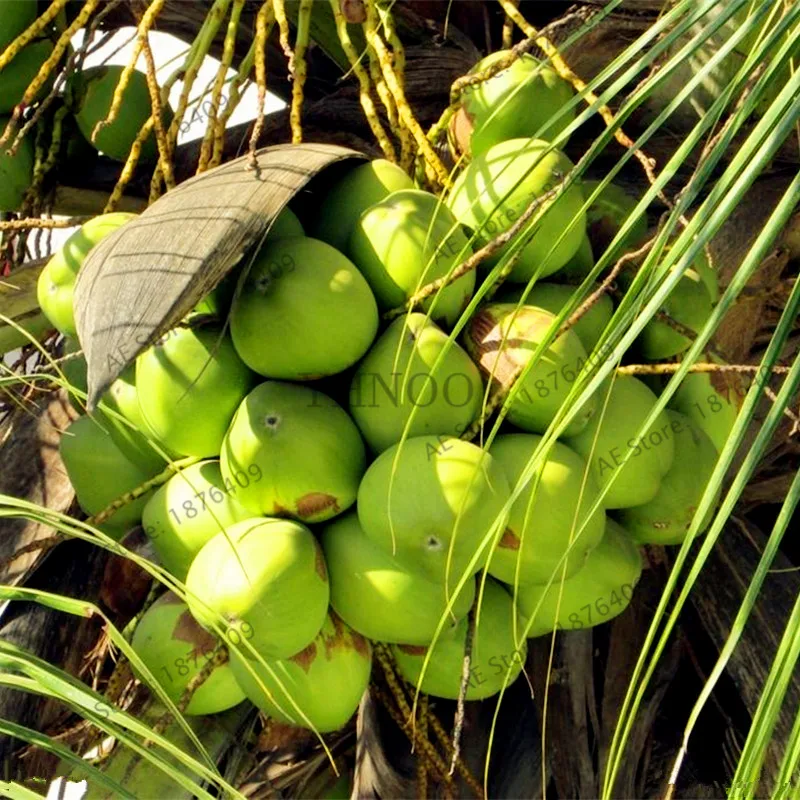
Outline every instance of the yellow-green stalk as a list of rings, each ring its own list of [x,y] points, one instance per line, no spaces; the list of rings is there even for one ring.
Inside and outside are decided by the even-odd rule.
[[[310,37],[310,26],[313,0],[300,0],[296,30],[297,31],[294,52],[294,71],[292,91],[292,100],[290,112],[290,124],[292,132],[292,143],[297,144],[302,142],[302,128],[301,119],[303,99],[303,91],[307,73],[307,65],[305,57]]]
[[[233,0],[233,4],[224,41],[222,58],[214,82],[211,98],[211,107],[205,132],[201,147],[201,151],[197,170],[198,174],[207,169],[213,150],[213,140],[220,103],[227,73],[233,59],[236,37],[241,13],[244,6],[244,0]]]
[[[370,92],[370,79],[369,74],[362,65],[358,54],[353,46],[339,0],[329,0],[335,21],[339,40],[345,53],[358,80],[360,89],[359,93],[361,105],[371,129],[377,140],[387,160],[396,163],[397,159],[395,149],[380,120]]]

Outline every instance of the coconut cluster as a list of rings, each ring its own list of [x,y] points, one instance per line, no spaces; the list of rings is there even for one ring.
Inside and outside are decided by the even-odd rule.
[[[116,540],[141,522],[163,568],[185,587],[185,596],[168,593],[146,612],[132,640],[147,675],[176,700],[202,671],[213,676],[194,696],[187,713],[219,712],[247,698],[273,718],[323,731],[339,729],[352,716],[369,681],[374,641],[389,644],[404,679],[435,697],[458,698],[471,609],[475,611],[468,699],[491,697],[517,678],[525,662],[528,637],[588,628],[610,620],[626,609],[642,571],[640,544],[682,542],[736,411],[729,399],[716,416],[704,404],[724,405],[706,375],[689,376],[669,409],[654,416],[658,385],[619,375],[582,404],[556,441],[544,437],[571,399],[576,378],[587,365],[605,357],[601,341],[615,311],[611,297],[604,297],[576,325],[551,338],[579,280],[593,267],[593,250],[630,220],[628,237],[616,247],[635,247],[646,232],[646,219],[629,217],[637,202],[613,185],[596,194],[590,182],[563,184],[571,161],[547,142],[508,127],[482,142],[444,200],[417,188],[400,168],[384,160],[365,163],[317,189],[312,215],[284,208],[263,243],[179,324],[141,354],[104,394],[95,413],[82,416],[65,432],[60,450],[81,507],[90,515],[164,471],[168,460],[194,456],[195,462],[115,513],[99,527]],[[131,218],[120,214],[97,218],[73,235],[41,274],[40,301],[46,315],[78,351],[71,303],[75,279],[90,248]],[[485,301],[475,271],[452,274],[476,249],[508,229],[534,199],[541,198],[534,227],[499,293]],[[716,299],[713,270],[703,261],[677,285],[666,311],[689,327],[701,325]],[[492,389],[509,387],[536,356],[505,408],[504,426],[487,448],[468,437]],[[636,357],[663,358],[685,351],[689,340],[655,320],[638,340]],[[78,409],[86,391],[85,363],[79,356],[64,363]],[[569,94],[548,77],[539,82],[564,103]],[[438,281],[444,290],[417,298],[420,289]],[[226,643],[230,661],[208,664]],[[385,316],[413,300],[419,311]],[[481,269],[494,270],[502,249]]]

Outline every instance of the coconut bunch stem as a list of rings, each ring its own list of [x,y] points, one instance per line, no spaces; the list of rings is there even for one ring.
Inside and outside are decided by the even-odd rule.
[[[609,291],[615,280],[626,265],[649,251],[656,239],[655,235],[637,250],[623,255],[617,262],[598,288],[563,324],[554,338],[561,335],[575,325],[582,316],[587,313],[605,292]],[[471,442],[479,434],[487,421],[503,403],[514,386],[533,365],[532,361],[515,368],[506,385],[498,388],[491,394],[480,416],[462,434],[461,438]],[[501,343],[502,348],[505,344],[505,337]]]
[[[227,647],[220,641],[203,667],[190,681],[176,705],[179,712],[183,714],[191,701],[194,695],[208,679],[216,668],[223,666],[229,661],[229,653]],[[154,731],[158,736],[164,733],[173,720],[172,712],[166,712],[157,722],[154,727]],[[145,742],[146,747],[151,745],[152,741]]]
[[[400,126],[396,105],[383,76],[377,56],[377,54],[373,47],[369,46],[367,51],[368,55],[370,75],[378,96],[382,103],[391,129],[397,131]],[[363,23],[366,35],[367,21],[366,17]]]
[[[304,96],[304,87],[307,75],[307,68],[306,53],[310,39],[310,28],[313,0],[300,0],[297,23],[294,53],[294,63],[291,106],[290,111],[290,123],[292,134],[292,144],[300,144],[303,139],[301,119]]]
[[[53,0],[50,6],[24,31],[15,39],[9,45],[0,55],[0,72],[4,69],[24,48],[38,37],[58,15],[70,0]]]
[[[397,163],[397,156],[394,146],[386,132],[378,115],[371,93],[370,74],[363,66],[350,37],[345,18],[342,12],[339,0],[329,0],[336,26],[338,38],[346,55],[359,84],[359,97],[361,105],[370,128],[387,160]]]
[[[68,109],[64,106],[58,108],[53,117],[52,125],[51,140],[44,160],[38,173],[34,173],[34,180],[29,190],[32,199],[38,198],[38,192],[43,182],[46,175],[56,166],[61,148],[63,129],[63,123],[68,113]]]
[[[119,177],[103,210],[104,215],[115,211],[129,182],[132,179],[141,154],[141,148],[152,132],[154,121],[152,115],[142,127],[135,139]]]
[[[514,22],[513,18],[506,13],[502,34],[502,38],[503,48],[507,49],[511,47],[513,42]],[[519,0],[510,0],[510,1],[514,8],[519,8]]]
[[[37,38],[57,16],[66,5],[69,0],[54,0],[47,10],[33,22],[31,26],[24,31],[14,40],[8,46],[0,55],[0,72],[29,44]],[[24,97],[22,102],[15,108],[13,114],[0,138],[0,147],[4,147],[16,129],[21,112],[24,108]],[[41,78],[39,86],[43,85],[53,67],[51,66],[42,78],[41,74],[49,62],[45,62],[34,80],[34,84]]]
[[[291,76],[294,68],[294,54],[290,42],[290,30],[284,0],[272,0],[274,11],[276,21],[278,25],[279,35],[279,43],[288,62],[288,70]]]
[[[506,14],[522,31],[526,36],[534,40],[536,44],[547,56],[553,68],[562,78],[570,83],[577,93],[581,94],[585,102],[590,106],[599,102],[599,98],[588,89],[587,85],[568,65],[555,45],[526,20],[512,0],[498,0]],[[620,127],[614,133],[614,137],[619,144],[626,149],[631,150],[642,165],[651,183],[655,183],[655,161],[637,148],[634,143]],[[616,123],[613,112],[607,105],[601,104],[598,108],[598,112],[608,128],[613,128]]]
[[[34,150],[34,166],[31,184],[25,193],[20,211],[22,216],[36,216],[41,214],[41,200],[39,196],[39,191],[43,183],[47,170],[47,158],[51,148],[53,136],[57,136],[60,141],[60,119],[58,125],[59,131],[55,130],[56,126],[54,120],[54,130],[48,143],[46,126],[37,126]],[[29,230],[23,230],[16,234],[12,234],[11,238],[17,237],[17,246],[13,260],[16,266],[24,261],[26,251],[26,246]]]
[[[739,364],[722,364],[703,362],[696,362],[688,368],[688,372],[703,373],[733,373],[745,375],[753,375],[763,371],[763,366]],[[634,375],[667,375],[676,373],[681,367],[681,363],[658,363],[654,364],[634,364],[621,366],[616,369],[619,374]],[[790,367],[778,365],[773,365],[769,370],[772,375],[786,375],[791,371]]]
[[[93,217],[87,216],[77,216],[63,219],[47,219],[39,217],[26,218],[14,220],[0,221],[0,231],[9,230],[17,230],[35,228],[54,229],[70,228],[81,225]]]
[[[142,47],[145,58],[146,68],[146,79],[151,101],[152,115],[159,157],[159,164],[164,174],[165,182],[168,188],[173,188],[175,184],[174,174],[172,166],[172,153],[163,123],[163,107],[157,80],[155,63],[148,37],[146,34]]]
[[[429,179],[441,186],[448,186],[450,181],[448,172],[415,117],[408,103],[402,84],[394,67],[390,50],[378,30],[378,14],[374,0],[366,0],[366,17],[364,28],[367,40],[377,57],[381,73],[396,105],[398,116],[398,134],[402,140],[404,127],[413,137],[417,146],[424,156],[427,167],[430,171]]]
[[[52,129],[49,142],[45,150],[45,143],[48,129],[43,125],[37,127],[36,152],[32,181],[25,194],[21,209],[22,215],[26,217],[34,217],[39,214],[41,205],[40,190],[49,171],[56,165],[61,146],[63,125],[63,121],[67,113],[67,108],[62,106],[54,113],[52,121]],[[22,228],[22,236],[24,241],[27,228]],[[20,250],[20,256],[24,251],[24,247]]]
[[[426,738],[428,737],[428,724],[429,706],[428,695],[423,695],[420,699],[417,726],[417,730],[420,736]],[[417,797],[425,799],[428,795],[428,769],[427,764],[424,759],[419,759],[417,765]]]
[[[405,68],[406,60],[404,47],[398,35],[390,9],[386,8],[382,3],[376,2],[376,10],[382,27],[386,42],[391,50],[392,68],[397,80],[400,91],[405,92]],[[401,146],[400,166],[408,172],[412,169],[415,157],[414,146],[414,140],[410,130],[402,125],[397,128]]]
[[[398,709],[390,696],[383,690],[373,686],[373,691],[378,700],[383,704],[395,723],[408,737],[414,748],[420,747],[416,757],[425,764],[426,773],[438,774],[445,786],[452,786],[452,779],[442,758],[428,738],[422,735],[420,729],[416,728],[406,713]],[[407,703],[403,697],[403,704],[408,708]],[[387,682],[390,680],[387,672]]]
[[[263,129],[267,86],[266,57],[266,50],[268,38],[273,28],[277,16],[273,0],[266,0],[260,8],[256,18],[256,23],[254,47],[255,70],[258,92],[256,118],[249,144],[248,167],[252,169],[257,165],[255,154],[258,140]]]
[[[230,7],[231,0],[216,0],[205,19],[198,35],[195,39],[182,67],[169,77],[162,88],[162,98],[168,97],[168,91],[181,76],[184,82],[175,113],[167,134],[167,138],[170,150],[174,151],[179,130],[188,106],[190,93],[205,58]],[[150,190],[150,203],[160,196],[163,171],[159,165],[153,173]],[[152,116],[143,128],[149,124],[152,130],[153,122]],[[141,138],[142,143],[146,140],[147,134]]]
[[[140,498],[153,488],[160,486],[181,470],[199,461],[198,457],[190,456],[171,463],[160,473],[134,489],[118,498],[101,511],[87,520],[87,524],[98,525],[104,523],[115,513],[120,509]]]
[[[431,728],[445,753],[445,757],[455,763],[455,769],[477,797],[483,797],[483,790],[478,782],[456,750],[451,739],[436,715],[428,707],[428,697],[418,691],[415,695],[416,699],[413,708],[403,687],[404,682],[395,669],[393,657],[389,648],[379,642],[374,645],[375,658],[381,669],[391,692],[391,698],[379,687],[373,685],[372,690],[387,709],[397,724],[408,736],[415,748],[418,743],[422,749],[419,760],[425,762],[427,773],[439,774],[446,787],[452,788],[452,773],[428,737],[425,728],[420,725],[422,709],[426,708],[425,716],[426,726]]]
[[[227,73],[232,63],[238,28],[241,15],[244,5],[244,0],[233,0],[233,2],[223,45],[223,52],[219,67],[216,74],[211,95],[211,108],[208,114],[208,119],[205,133],[202,142],[200,155],[197,170],[197,175],[207,170],[213,153],[216,124]]]
[[[214,131],[214,145],[209,167],[213,168],[220,165],[222,161],[226,127],[231,116],[241,100],[242,94],[241,88],[248,79],[255,66],[258,95],[256,123],[254,129],[258,128],[260,136],[266,98],[266,69],[265,54],[266,42],[274,24],[274,14],[271,2],[267,1],[261,7],[256,17],[255,37],[236,74],[230,84],[228,100],[224,108],[217,116]],[[260,71],[259,68],[259,53],[260,55]]]
[[[0,560],[0,569],[4,570],[22,556],[31,553],[39,551],[47,552],[64,539],[63,534],[55,534],[55,535],[36,540],[25,545],[19,548],[12,554]]]

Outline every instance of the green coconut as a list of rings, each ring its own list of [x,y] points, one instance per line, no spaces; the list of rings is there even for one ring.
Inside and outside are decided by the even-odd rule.
[[[316,730],[321,733],[333,732],[343,727],[357,711],[361,699],[369,684],[372,660],[371,643],[332,613],[327,616],[318,636],[306,648],[289,658],[265,662],[267,666],[231,653],[231,665],[238,682],[248,698],[269,717],[288,724]]]
[[[364,212],[353,227],[346,252],[369,282],[381,310],[387,310],[401,306],[424,286],[449,274],[472,254],[472,249],[462,227],[441,200],[431,193],[413,189],[405,189],[393,193]],[[434,320],[449,327],[455,324],[472,297],[475,284],[475,272],[470,271],[424,302],[422,307]]]
[[[355,503],[359,482],[366,468],[365,448],[357,427],[344,410],[327,396],[311,388],[275,381],[266,381],[248,394],[234,416],[222,447],[221,469],[224,480],[237,481],[243,474],[251,480],[237,492],[237,501],[256,515],[289,516],[308,523],[329,520]]]
[[[59,448],[64,465],[80,506],[86,514],[93,515],[105,509],[115,500],[153,478],[160,470],[146,470],[130,459],[98,421],[89,416],[83,416],[71,423],[60,439]],[[139,523],[143,509],[152,492],[148,493],[119,509],[99,528],[118,540],[134,525]]]
[[[513,303],[492,303],[484,306],[473,316],[465,334],[465,346],[484,374],[499,386],[508,387],[527,364],[555,320],[555,316],[548,311],[531,306],[518,306]],[[578,374],[587,361],[587,353],[577,333],[570,329],[554,339],[522,381],[508,411],[508,420],[527,432],[544,433],[564,404]],[[591,396],[565,430],[564,435],[574,435],[585,429],[597,406],[597,399]]]
[[[234,524],[212,538],[203,546],[192,562],[186,580],[188,604],[193,615],[205,628],[211,629],[215,623],[226,629],[226,640],[249,657],[251,653],[241,643],[246,640],[263,658],[287,658],[299,652],[313,641],[324,624],[329,602],[329,582],[322,550],[312,533],[304,526],[290,520],[252,519]]]
[[[70,403],[79,415],[86,412],[86,395],[88,391],[88,366],[84,356],[80,354],[58,365],[69,385],[65,387],[69,395]],[[81,346],[76,337],[65,336],[63,342],[63,356],[73,355],[81,352]],[[77,393],[82,392],[82,396]]]
[[[427,575],[409,569],[392,557],[391,552],[376,544],[365,535],[355,512],[351,512],[328,524],[322,531],[321,541],[329,571],[331,606],[348,625],[371,640],[393,643],[424,645],[432,643],[441,619],[446,618],[443,634],[454,627],[468,612],[475,597],[476,581],[471,578],[455,597],[451,611],[447,611],[448,598],[442,585],[428,579]]]
[[[626,508],[647,503],[655,497],[663,479],[672,465],[674,457],[675,437],[669,418],[663,410],[641,435],[637,435],[657,400],[656,396],[643,382],[632,376],[616,376],[610,390],[610,396],[605,406],[607,387],[602,388],[595,396],[598,400],[598,412],[580,434],[567,438],[566,443],[589,461],[597,483],[604,490],[603,501],[606,507],[611,509]]]
[[[288,238],[305,236],[305,231],[297,215],[286,205],[281,211],[272,223],[267,236],[267,240],[274,240]]]
[[[0,113],[10,113],[22,101],[26,91],[38,74],[40,69],[44,63],[51,55],[54,49],[54,42],[48,38],[42,38],[31,42],[22,49],[15,57],[0,73]],[[50,91],[53,85],[54,79],[51,75],[38,92],[33,102],[39,100]],[[4,46],[0,46],[1,53]]]
[[[24,46],[0,72],[0,114],[10,113],[22,100],[26,90],[38,73],[43,63],[49,58],[54,48],[53,41],[43,35]],[[0,0],[0,54],[36,20],[38,11],[36,0]],[[39,100],[51,90],[54,82],[54,76],[50,75],[32,102]],[[4,122],[0,131],[6,126]]]
[[[165,446],[175,453],[203,458],[219,455],[225,434],[237,408],[254,383],[254,376],[238,356],[230,337],[217,325],[196,328],[178,327],[168,332],[157,344],[140,354],[136,361],[136,384],[147,389],[139,392],[139,408],[148,427]]]
[[[721,453],[729,439],[748,389],[740,375],[733,372],[714,372],[712,373],[690,373],[686,375],[670,401],[670,406],[690,418],[712,441],[717,451]],[[721,359],[712,356],[711,360],[724,363]]]
[[[227,319],[241,270],[237,268],[230,272],[194,309],[194,313],[203,314],[210,314],[222,320]],[[272,241],[287,238],[304,236],[305,232],[298,218],[290,208],[284,207],[273,222],[265,241]]]
[[[187,319],[197,315],[210,315],[222,321],[227,320],[239,276],[239,269],[228,273],[224,279],[195,306]]]
[[[507,526],[488,565],[490,574],[508,584],[523,583],[545,584],[552,579],[575,574],[585,564],[587,556],[602,538],[605,527],[604,505],[599,499],[599,489],[584,459],[569,447],[556,441],[544,460],[538,459],[536,472],[512,506]],[[504,470],[512,491],[522,477],[542,437],[528,434],[507,434],[496,437],[489,451]]]
[[[549,66],[529,54],[522,54],[508,67],[495,74],[492,78],[465,89],[462,95],[462,104],[451,128],[451,134],[455,134],[457,151],[474,156],[503,141],[534,136],[553,142],[575,119],[575,110],[564,111],[557,119],[553,119],[573,97],[573,87]],[[507,49],[491,54],[477,63],[468,74],[473,75],[484,72],[510,53]]]
[[[358,490],[358,517],[366,535],[405,566],[445,585],[451,594],[463,576],[475,574],[483,567],[507,520],[503,508],[509,497],[508,482],[500,465],[481,448],[459,438],[423,436],[409,439],[384,451],[369,467]]]
[[[147,439],[152,439],[152,433],[145,424],[138,406],[138,395],[135,383],[135,366],[129,365],[101,397],[94,415],[127,456],[145,470],[158,472],[166,467],[166,461]],[[85,397],[88,391],[87,368],[85,357],[81,354],[64,362],[60,367],[69,385],[70,403],[80,415],[86,412]],[[76,338],[66,336],[64,347],[64,355],[74,354],[82,349]],[[120,420],[117,415],[121,415],[124,419]]]
[[[156,490],[143,510],[142,525],[164,567],[177,578],[185,580],[192,561],[206,542],[235,523],[252,518],[253,514],[237,502],[235,494],[243,488],[232,480],[225,481],[222,477],[218,460],[205,460],[186,467]],[[246,475],[247,480],[254,476]]]
[[[129,458],[146,470],[158,473],[166,467],[166,460],[156,448],[159,444],[157,438],[144,421],[139,408],[135,376],[135,366],[130,364],[103,395],[98,405],[98,410],[106,429]]]
[[[141,434],[148,435],[152,432],[147,429],[147,424],[142,414],[139,403],[139,393],[136,382],[135,371],[135,365],[131,364],[125,369],[104,394],[100,406],[115,411],[131,423]],[[145,392],[149,390],[145,387]]]
[[[527,655],[527,641],[522,637],[525,629],[523,620],[516,616],[511,595],[497,582],[487,578],[479,609],[472,645],[470,671],[465,697],[468,701],[484,699],[498,693],[503,687],[512,684],[520,674]],[[453,635],[438,640],[433,647],[427,667],[423,673],[423,666],[430,647],[410,645],[393,645],[392,650],[400,675],[430,696],[454,700],[459,697],[468,623],[464,618],[458,625]]]
[[[73,308],[73,300],[75,285],[78,273],[91,250],[102,240],[116,230],[135,218],[135,214],[119,212],[101,215],[87,222],[68,238],[62,246],[50,259],[40,275],[37,286],[38,301],[43,311],[50,321],[61,333],[75,337],[77,333]]]
[[[688,417],[668,408],[666,413],[671,422],[675,438],[675,455],[672,466],[663,478],[658,492],[652,500],[642,505],[621,510],[617,515],[620,522],[634,540],[644,544],[677,545],[683,542],[718,459],[717,451],[708,435]],[[718,489],[712,505],[701,522],[697,534],[704,532],[712,520],[719,497]]]
[[[566,283],[575,284],[580,284],[591,272],[595,265],[595,260],[591,242],[588,235],[584,235],[577,251],[572,257],[558,272],[558,280]]]
[[[378,309],[369,284],[348,258],[322,241],[304,237],[293,237],[267,243],[259,252],[251,268],[241,295],[234,302],[230,317],[231,334],[238,353],[251,369],[267,377],[290,380],[306,380],[336,374],[351,366],[363,356],[376,336],[378,325]]]
[[[38,7],[37,0],[0,0],[0,52],[29,27],[37,19]]]
[[[606,250],[623,225],[633,214],[639,201],[619,186],[610,182],[592,202],[587,211],[587,233],[594,253],[602,255]],[[648,230],[647,214],[641,212],[634,217],[634,225],[615,250],[619,254],[636,249],[644,243]],[[602,182],[597,180],[585,180],[583,184],[583,195],[588,200]]]
[[[704,285],[696,271],[688,269],[669,295],[665,302],[662,310],[671,318],[682,325],[697,333],[702,329],[713,311],[713,306]],[[660,361],[682,353],[691,346],[693,341],[666,323],[653,319],[643,330],[637,342],[637,348],[645,360]]]
[[[218,640],[195,621],[186,603],[172,592],[167,592],[150,606],[136,626],[131,642],[132,647],[173,702],[179,702],[188,685],[203,669],[213,656]],[[218,713],[233,707],[245,699],[244,691],[239,687],[229,663],[214,667],[204,682],[195,691],[184,713],[188,715],[202,715]]]
[[[25,194],[32,183],[35,157],[33,138],[27,135],[22,141],[15,156],[8,155],[7,148],[0,148],[0,212],[14,212],[19,210],[22,205]],[[4,131],[9,121],[9,117],[0,117],[0,133]]]
[[[698,334],[704,326],[712,312],[719,295],[716,273],[709,264],[706,255],[701,252],[690,267],[685,270],[683,275],[667,298],[662,309],[670,318]],[[666,323],[653,319],[644,328],[637,342],[637,347],[646,360],[659,361],[675,356],[689,349],[693,341]],[[630,276],[622,280],[623,285],[630,282]]]
[[[526,293],[527,287],[518,286],[501,290],[496,296],[497,302],[508,303],[516,303],[523,301],[525,305],[541,308],[555,315],[559,315],[572,299],[576,290],[574,286],[539,281]],[[573,328],[588,354],[593,350],[613,316],[614,310],[613,302],[607,294],[603,294],[581,318],[574,324]],[[596,290],[598,286],[593,286],[587,294],[587,298]]]
[[[528,637],[536,637],[550,633],[554,630],[582,630],[607,622],[622,613],[629,604],[642,572],[642,559],[637,546],[619,525],[608,518],[604,536],[600,542],[590,553],[582,569],[562,582],[559,578],[549,586],[530,584],[519,586],[516,596],[520,612],[529,622]]]
[[[705,14],[675,41],[666,55],[672,57],[692,42],[691,50],[664,76],[665,80],[653,88],[654,92],[651,98],[654,107],[660,111],[665,101],[670,102],[692,81],[698,82],[672,115],[673,123],[681,129],[690,129],[698,119],[709,113],[711,107],[737,78],[737,74],[754,51],[770,34],[779,21],[781,7],[758,0],[750,0],[742,5],[720,26],[717,17],[727,12],[731,4],[730,0],[724,0],[711,6]],[[800,52],[796,35],[791,26],[767,50],[764,59],[767,66],[790,37],[794,36],[795,45],[790,48],[789,57],[770,79],[755,103],[754,113],[761,117],[792,77]],[[744,35],[722,59],[718,58],[719,51],[728,44],[731,37],[743,28],[748,19],[761,9],[767,9],[751,30]],[[703,41],[692,41],[701,33]],[[701,71],[705,74],[697,81]]]
[[[407,432],[410,437],[435,434],[461,435],[480,414],[484,392],[479,370],[462,348],[422,313],[413,313],[395,320],[373,346],[354,373],[350,389],[349,410],[369,446],[376,452],[381,452],[401,439],[412,412],[415,416]],[[434,369],[437,359],[441,356],[441,363]]]
[[[414,188],[413,181],[400,167],[385,159],[377,159],[351,169],[326,192],[310,226],[310,236],[323,241],[344,253],[352,231],[362,213],[371,206],[382,201],[392,192]]]
[[[554,149],[547,152],[550,143],[536,139],[512,139],[493,146],[476,157],[457,177],[447,203],[457,219],[475,232],[478,245],[485,245],[510,228],[523,214],[533,201],[552,191],[556,192],[552,198],[544,201],[533,216],[537,227],[508,276],[510,282],[526,283],[533,277],[542,278],[559,270],[576,254],[586,230],[586,215],[582,209],[584,201],[580,187],[575,182],[565,191],[561,184],[574,165],[563,153]],[[495,264],[511,245],[507,245],[484,262],[488,266]]]
[[[102,153],[115,160],[125,162],[132,146],[144,124],[148,121],[152,112],[150,95],[145,74],[136,70],[131,73],[130,80],[123,95],[123,102],[116,120],[100,129],[93,140],[93,133],[98,123],[105,120],[111,108],[113,97],[124,67],[116,65],[107,65],[87,68],[71,78],[69,84],[73,97],[73,112],[79,128],[86,140]],[[158,149],[154,132],[142,144],[140,158],[141,163],[154,162],[158,157]],[[163,110],[163,119],[166,128],[171,124],[173,112],[167,103]]]

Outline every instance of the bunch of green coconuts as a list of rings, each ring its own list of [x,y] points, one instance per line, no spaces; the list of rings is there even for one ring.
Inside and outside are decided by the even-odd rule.
[[[97,124],[105,119],[111,108],[113,95],[123,70],[121,66],[110,65],[85,68],[73,73],[67,81],[62,94],[70,112],[63,122],[62,138],[66,161],[75,160],[82,162],[99,152],[117,161],[125,162],[138,133],[150,116],[150,95],[144,73],[135,69],[123,96],[123,104],[115,120],[99,129],[92,139]],[[12,113],[21,103],[25,93],[43,65],[52,54],[58,37],[68,24],[67,13],[76,14],[75,10],[68,5],[69,12],[63,10],[57,18],[25,46],[0,72],[0,134],[4,131]],[[21,142],[14,155],[7,153],[8,145],[0,150],[0,212],[10,212],[18,210],[33,179],[35,156],[33,135],[28,135]],[[0,0],[0,54],[36,21],[39,9],[37,0]],[[23,121],[53,88],[55,77],[66,64],[66,57],[73,51],[69,49],[28,108],[22,108]],[[142,144],[140,163],[154,163],[158,157],[155,135],[151,134]],[[164,104],[164,123],[169,126],[173,115],[169,105]]]
[[[688,376],[673,402],[641,436],[638,432],[657,400],[652,386],[632,376],[620,376],[586,402],[562,437],[527,467],[581,369],[589,362],[614,309],[608,296],[552,342],[522,383],[502,429],[487,450],[460,437],[480,416],[489,382],[502,387],[528,361],[575,289],[567,283],[592,268],[592,225],[618,228],[636,202],[612,185],[584,214],[586,183],[562,189],[557,175],[572,168],[566,156],[531,136],[568,101],[572,90],[529,55],[467,95],[463,104],[477,133],[468,140],[471,156],[445,201],[417,188],[399,167],[382,159],[355,166],[322,191],[303,223],[288,206],[277,217],[263,243],[178,325],[142,353],[105,394],[96,412],[73,421],[61,440],[61,455],[84,512],[93,514],[165,470],[166,458],[196,457],[198,461],[118,511],[99,527],[116,540],[141,522],[163,568],[187,586],[186,601],[169,591],[147,610],[136,629],[132,644],[154,677],[176,701],[225,640],[231,655],[192,696],[188,714],[218,713],[248,698],[273,718],[330,732],[350,719],[370,678],[372,642],[388,643],[403,677],[434,697],[458,698],[470,608],[477,606],[467,700],[488,698],[516,679],[526,658],[526,638],[598,625],[622,613],[641,574],[640,544],[682,542],[737,408],[704,374]],[[477,305],[457,340],[448,336],[474,296],[480,275],[465,273],[414,311],[384,322],[383,312],[400,307],[423,286],[447,275],[477,248],[511,226],[530,202],[547,192],[538,227],[497,296]],[[76,275],[92,246],[132,217],[117,213],[93,219],[71,237],[43,272],[39,287],[42,310],[67,339],[66,351],[79,350],[71,301]],[[689,327],[701,325],[716,298],[715,274],[703,261],[675,290],[666,310]],[[652,321],[639,340],[637,358],[662,359],[680,354],[690,343],[662,322]],[[523,129],[519,112],[492,115],[508,92],[530,93],[523,105],[542,112]],[[63,362],[77,404],[86,384],[85,362],[79,357]],[[627,245],[634,247],[647,231],[643,217]]]

